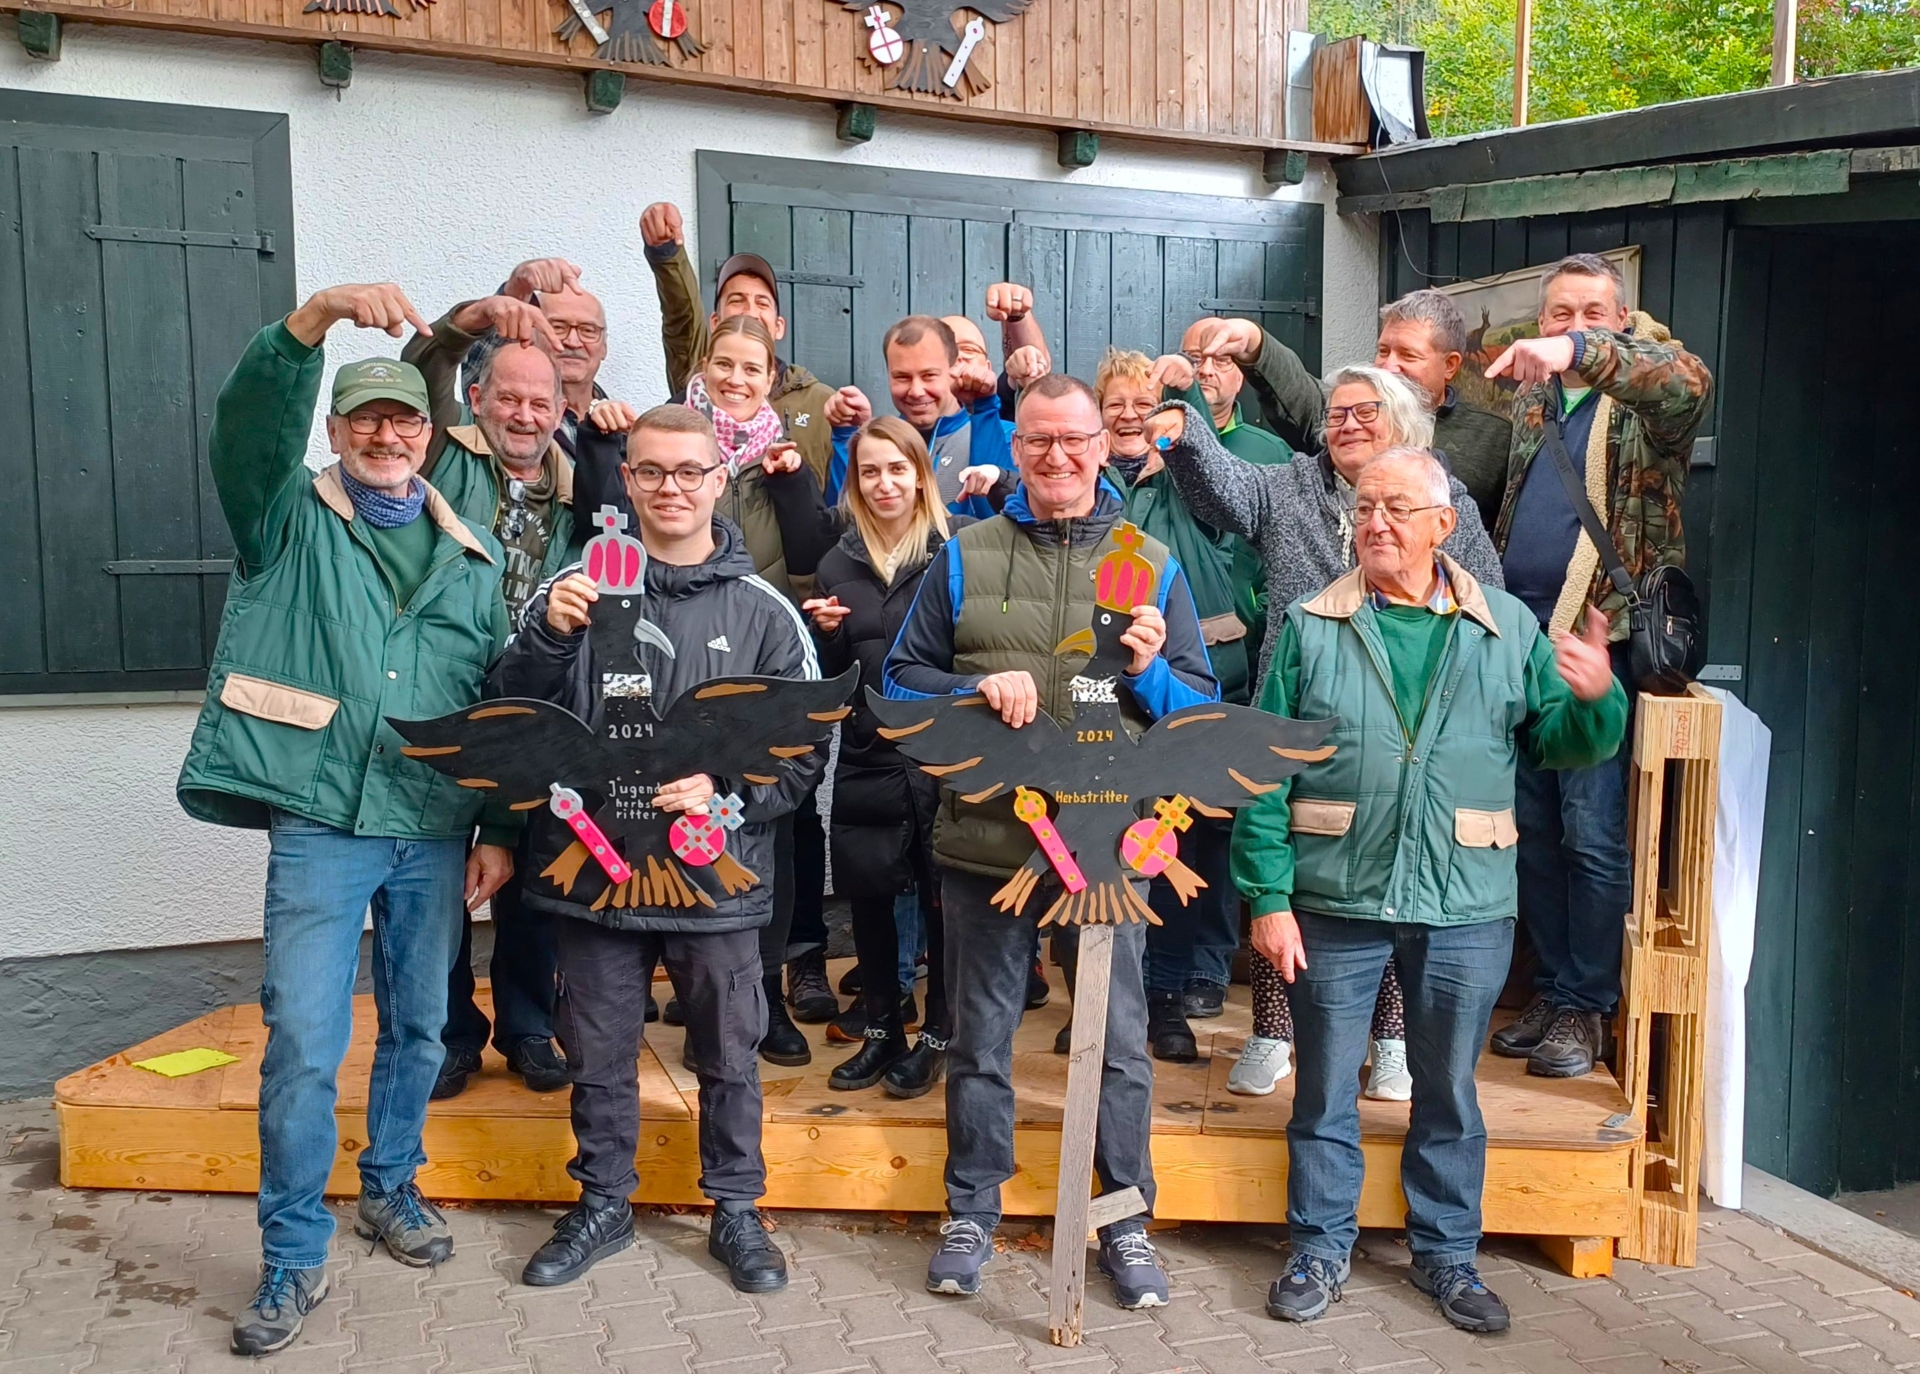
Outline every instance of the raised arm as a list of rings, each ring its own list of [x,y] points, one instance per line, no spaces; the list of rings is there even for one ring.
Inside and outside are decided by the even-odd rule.
[[[1229,357],[1246,372],[1260,403],[1262,423],[1300,452],[1314,453],[1324,446],[1325,391],[1320,381],[1309,372],[1297,354],[1252,321],[1241,319],[1202,320],[1193,327],[1189,340],[1195,352]]]
[[[1271,513],[1271,495],[1267,476],[1276,470],[1249,463],[1228,452],[1215,434],[1209,413],[1179,401],[1163,403],[1148,420],[1148,437],[1165,443],[1166,467],[1183,499],[1200,520],[1258,544]]]
[[[669,392],[675,395],[682,393],[707,351],[709,340],[707,320],[701,310],[698,278],[686,249],[683,220],[679,208],[666,201],[647,206],[639,222],[647,261],[652,269],[662,316],[662,335]]]

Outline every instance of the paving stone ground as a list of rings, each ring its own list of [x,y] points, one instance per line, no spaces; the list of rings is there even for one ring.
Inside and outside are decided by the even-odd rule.
[[[1516,1316],[1510,1334],[1476,1338],[1453,1331],[1405,1281],[1407,1250],[1391,1232],[1366,1232],[1343,1303],[1309,1326],[1282,1325],[1264,1315],[1264,1294],[1285,1250],[1282,1228],[1188,1225],[1155,1234],[1171,1276],[1172,1305],[1144,1313],[1119,1311],[1099,1278],[1090,1286],[1084,1346],[1062,1350],[1047,1343],[1047,1249],[1032,1228],[1009,1226],[1009,1243],[977,1299],[936,1298],[922,1289],[935,1218],[878,1219],[869,1214],[777,1213],[776,1241],[789,1257],[793,1282],[781,1294],[737,1295],[705,1252],[705,1215],[650,1211],[637,1246],[566,1289],[518,1286],[516,1272],[549,1231],[558,1208],[473,1206],[451,1209],[456,1258],[432,1272],[410,1270],[343,1235],[334,1248],[332,1291],[296,1347],[260,1365],[276,1374],[372,1369],[388,1374],[540,1374],[608,1370],[629,1374],[1019,1374],[1053,1369],[1088,1374],[1269,1374],[1356,1374],[1384,1370],[1431,1374],[1715,1374],[1724,1371],[1866,1374],[1920,1368],[1920,1302],[1737,1213],[1711,1210],[1704,1219],[1699,1268],[1684,1271],[1621,1261],[1612,1279],[1573,1281],[1547,1265],[1527,1242],[1504,1238],[1489,1244],[1482,1270]],[[0,1374],[188,1374],[241,1367],[227,1349],[228,1325],[255,1281],[258,1249],[251,1196],[69,1191],[59,1187],[53,1113],[44,1102],[0,1106]]]

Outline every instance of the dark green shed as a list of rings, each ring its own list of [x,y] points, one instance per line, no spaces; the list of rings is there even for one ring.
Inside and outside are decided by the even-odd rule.
[[[1920,702],[1920,392],[1912,359],[1920,306],[1920,70],[1842,78],[1395,149],[1339,164],[1340,212],[1379,214],[1383,301],[1412,289],[1539,265],[1570,252],[1641,246],[1641,304],[1710,364],[1718,383],[1715,413],[1697,450],[1684,505],[1691,569],[1707,596],[1710,662],[1774,732],[1756,953],[1748,991],[1747,1161],[1817,1192],[1879,1188],[1920,1177],[1920,795],[1916,795]]]

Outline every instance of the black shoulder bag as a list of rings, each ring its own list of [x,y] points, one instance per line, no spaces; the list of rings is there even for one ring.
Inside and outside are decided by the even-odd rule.
[[[1650,569],[1635,586],[1610,535],[1587,496],[1566,449],[1559,417],[1545,418],[1543,442],[1578,517],[1597,550],[1607,576],[1626,601],[1629,613],[1630,676],[1637,689],[1657,694],[1680,694],[1704,663],[1705,645],[1698,597],[1692,581],[1681,568],[1664,564]]]

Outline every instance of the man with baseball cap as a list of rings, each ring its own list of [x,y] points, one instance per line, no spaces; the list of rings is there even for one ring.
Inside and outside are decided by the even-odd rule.
[[[427,327],[396,285],[330,287],[255,336],[221,390],[212,423],[209,466],[235,545],[235,567],[203,707],[176,789],[183,808],[200,820],[269,832],[261,1006],[268,1033],[259,1089],[261,1278],[250,1304],[233,1319],[232,1349],[256,1357],[292,1344],[307,1313],[324,1298],[333,1217],[323,1198],[337,1150],[335,1077],[348,1047],[363,925],[370,907],[380,1033],[373,1062],[355,1231],[410,1266],[433,1266],[452,1255],[451,1231],[414,1183],[427,1104],[441,1061],[448,971],[459,941],[461,910],[486,900],[509,875],[518,822],[505,811],[482,819],[482,797],[410,759],[387,720],[439,718],[480,701],[487,667],[507,639],[500,544],[417,476],[433,433],[426,383],[413,365],[386,357],[347,364],[337,374],[325,433],[338,461],[317,475],[304,465],[329,328],[343,320],[398,336],[405,324]]]
[[[751,315],[765,325],[777,343],[785,337],[788,324],[780,312],[777,272],[762,256],[736,252],[720,266],[713,312],[702,315],[696,273],[685,247],[684,223],[678,207],[662,201],[647,207],[639,222],[647,259],[653,270],[662,313],[662,334],[667,360],[668,386],[678,396],[705,359],[712,327],[733,315]],[[804,368],[782,361],[767,400],[780,417],[787,439],[794,442],[824,488],[833,454],[830,429],[823,410],[833,390]]]

